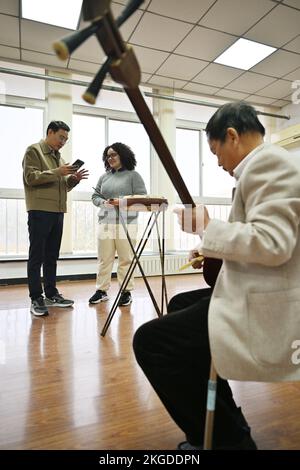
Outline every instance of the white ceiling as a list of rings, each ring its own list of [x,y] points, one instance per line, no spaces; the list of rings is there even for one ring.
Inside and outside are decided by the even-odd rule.
[[[121,28],[123,38],[133,46],[141,67],[143,83],[151,86],[166,87],[208,96],[223,97],[233,100],[244,99],[253,103],[282,107],[290,102],[292,80],[300,80],[300,0],[145,0],[141,7]],[[95,37],[89,39],[73,53],[72,58],[66,62],[62,62],[56,58],[51,48],[54,41],[71,33],[69,30],[22,19],[19,13],[19,0],[0,0],[0,60],[7,60],[52,68],[64,69],[85,74],[95,74],[104,59],[104,55]],[[277,51],[248,71],[214,64],[213,60],[240,37],[243,37],[278,48]],[[112,13],[118,17],[124,6],[125,0],[112,1]]]

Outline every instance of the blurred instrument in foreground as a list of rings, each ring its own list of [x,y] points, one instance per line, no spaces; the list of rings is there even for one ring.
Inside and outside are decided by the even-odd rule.
[[[89,87],[83,95],[83,99],[89,103],[94,105],[107,73],[114,80],[122,85],[150,139],[183,204],[187,207],[195,207],[195,204],[158,127],[149,109],[139,88],[141,76],[140,68],[133,49],[125,43],[118,28],[138,9],[144,0],[130,0],[119,17],[114,19],[110,6],[111,0],[83,0],[82,12],[84,21],[90,21],[91,25],[61,40],[54,43],[53,48],[60,59],[65,60],[88,38],[95,34],[107,57]],[[205,280],[216,277],[216,273],[210,272],[210,263],[205,258],[203,268]]]

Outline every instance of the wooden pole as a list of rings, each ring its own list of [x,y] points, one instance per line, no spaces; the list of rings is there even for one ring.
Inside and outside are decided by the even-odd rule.
[[[213,433],[214,417],[216,398],[217,384],[217,373],[212,360],[211,359],[210,375],[208,383],[207,396],[206,419],[205,424],[204,445],[203,450],[211,450],[212,448]]]

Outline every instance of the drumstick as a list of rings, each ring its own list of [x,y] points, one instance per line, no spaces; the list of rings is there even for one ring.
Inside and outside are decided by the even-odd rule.
[[[97,188],[93,187],[91,188],[94,189],[97,195],[101,197],[101,198],[106,200],[106,198],[103,194],[99,192]]]

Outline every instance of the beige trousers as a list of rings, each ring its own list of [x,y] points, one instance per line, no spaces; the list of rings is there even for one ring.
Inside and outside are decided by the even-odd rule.
[[[119,285],[121,285],[129,268],[133,255],[132,250],[129,243],[122,225],[120,224],[104,224],[98,224],[97,242],[98,254],[98,269],[96,281],[96,289],[106,291],[109,289],[111,281],[111,274],[115,257],[117,251],[118,259],[117,277]],[[138,224],[127,224],[127,228],[133,245],[135,247],[138,229]],[[133,274],[125,290],[133,290],[134,286],[134,276]]]

